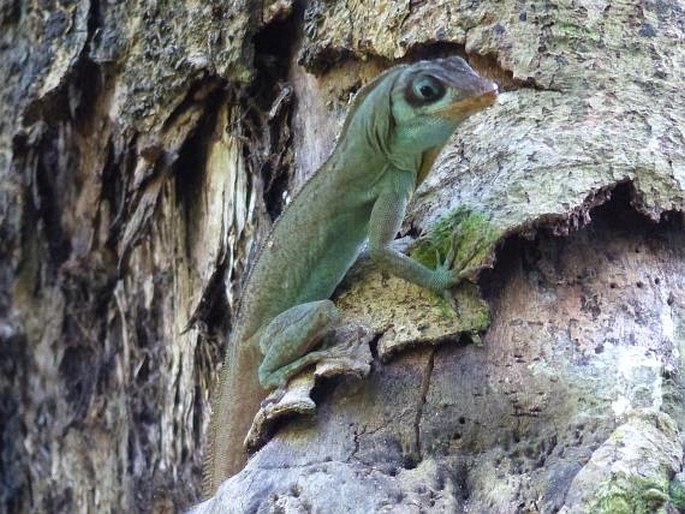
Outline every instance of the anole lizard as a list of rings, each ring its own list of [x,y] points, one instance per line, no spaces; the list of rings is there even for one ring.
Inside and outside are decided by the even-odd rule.
[[[240,469],[246,458],[243,441],[267,388],[280,386],[303,369],[329,355],[329,350],[313,351],[335,323],[337,313],[330,296],[357,257],[366,239],[371,257],[392,273],[436,292],[444,292],[459,281],[458,270],[452,270],[449,258],[435,269],[430,269],[390,247],[404,217],[407,203],[416,187],[426,176],[438,154],[459,123],[469,115],[491,105],[497,97],[497,84],[481,77],[458,56],[393,67],[380,75],[361,90],[352,105],[333,153],[295,197],[275,223],[246,281],[215,399],[205,466],[205,495],[212,495],[222,482]]]

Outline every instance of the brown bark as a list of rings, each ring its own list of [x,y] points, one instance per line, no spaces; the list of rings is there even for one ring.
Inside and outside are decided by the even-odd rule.
[[[260,13],[251,3],[49,2],[41,4],[13,1],[0,5],[3,77],[0,149],[0,329],[2,372],[2,441],[0,512],[144,512],[191,504],[197,496],[208,391],[221,353],[233,292],[223,286],[243,264],[256,216],[254,206],[260,179],[250,179],[241,157],[239,88],[253,72],[251,35],[260,24]]]
[[[685,197],[685,114],[680,93],[685,65],[683,6],[677,1],[632,3],[400,2],[263,2],[110,3],[94,1],[31,4],[14,0],[0,4],[0,66],[6,79],[0,94],[0,512],[160,512],[187,507],[197,500],[209,395],[220,360],[243,273],[255,248],[286,199],[327,155],[352,92],[391,62],[459,53],[507,89],[497,106],[465,123],[413,203],[404,232],[418,235],[460,205],[483,213],[498,235],[497,266],[478,277],[492,319],[481,346],[469,345],[429,296],[375,270],[358,267],[337,296],[348,317],[369,323],[378,340],[369,377],[321,382],[316,392],[317,414],[286,422],[208,508],[336,511],[354,506],[361,512],[414,510],[488,512],[674,511],[682,506],[682,356],[685,351],[685,265],[682,214]]]

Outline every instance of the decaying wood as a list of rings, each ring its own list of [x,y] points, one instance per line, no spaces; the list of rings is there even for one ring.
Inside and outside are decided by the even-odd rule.
[[[0,512],[160,512],[191,506],[197,499],[209,396],[244,273],[272,218],[329,153],[350,98],[359,86],[392,62],[459,53],[506,90],[496,106],[466,122],[415,199],[403,232],[418,236],[459,205],[483,214],[499,237],[490,252],[498,263],[477,280],[491,315],[480,345],[473,345],[431,297],[376,270],[358,267],[336,297],[350,319],[361,321],[374,333],[372,370],[366,378],[322,379],[313,390],[316,414],[282,421],[269,432],[273,437],[204,509],[325,510],[356,504],[360,511],[566,512],[683,509],[683,356],[685,349],[685,263],[682,214],[685,200],[685,108],[681,99],[685,65],[685,14],[679,2],[408,2],[310,1],[142,3],[89,1],[49,3],[6,2],[0,6],[1,71],[0,111]]]
[[[142,512],[191,503],[196,498],[207,397],[229,317],[234,288],[224,289],[224,282],[242,269],[254,232],[255,202],[262,179],[251,179],[243,161],[241,90],[254,72],[250,37],[260,24],[251,3],[206,2],[174,5],[87,2],[4,2],[0,9],[2,87],[0,94],[0,304],[1,419],[0,512]]]

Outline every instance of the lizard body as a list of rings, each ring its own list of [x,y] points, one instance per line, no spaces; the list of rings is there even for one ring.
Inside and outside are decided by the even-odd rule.
[[[459,56],[394,67],[379,76],[359,92],[351,108],[333,153],[304,186],[275,223],[246,281],[215,398],[208,452],[205,462],[205,494],[212,495],[222,482],[240,469],[246,458],[243,441],[267,388],[280,386],[304,368],[326,356],[327,350],[312,351],[336,322],[337,312],[329,298],[357,257],[367,238],[371,257],[392,273],[437,292],[447,290],[459,281],[448,261],[433,271],[390,247],[400,226],[407,203],[416,186],[424,179],[438,154],[459,123],[469,115],[493,103],[497,94],[497,85],[477,75]]]

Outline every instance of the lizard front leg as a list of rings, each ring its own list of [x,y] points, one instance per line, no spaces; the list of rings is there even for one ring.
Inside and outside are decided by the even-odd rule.
[[[308,366],[331,355],[331,349],[326,349],[314,352],[310,351],[321,343],[325,336],[333,327],[338,317],[337,310],[331,300],[323,300],[297,305],[284,311],[267,324],[258,336],[260,348],[264,357],[258,371],[259,383],[265,388],[272,388],[282,386],[290,378]]]
[[[434,270],[430,269],[393,248],[392,243],[400,227],[404,217],[409,194],[401,188],[393,187],[388,187],[379,194],[372,211],[369,226],[369,251],[372,259],[381,264],[382,268],[404,279],[439,293],[455,285],[459,281],[451,267],[450,258]]]

